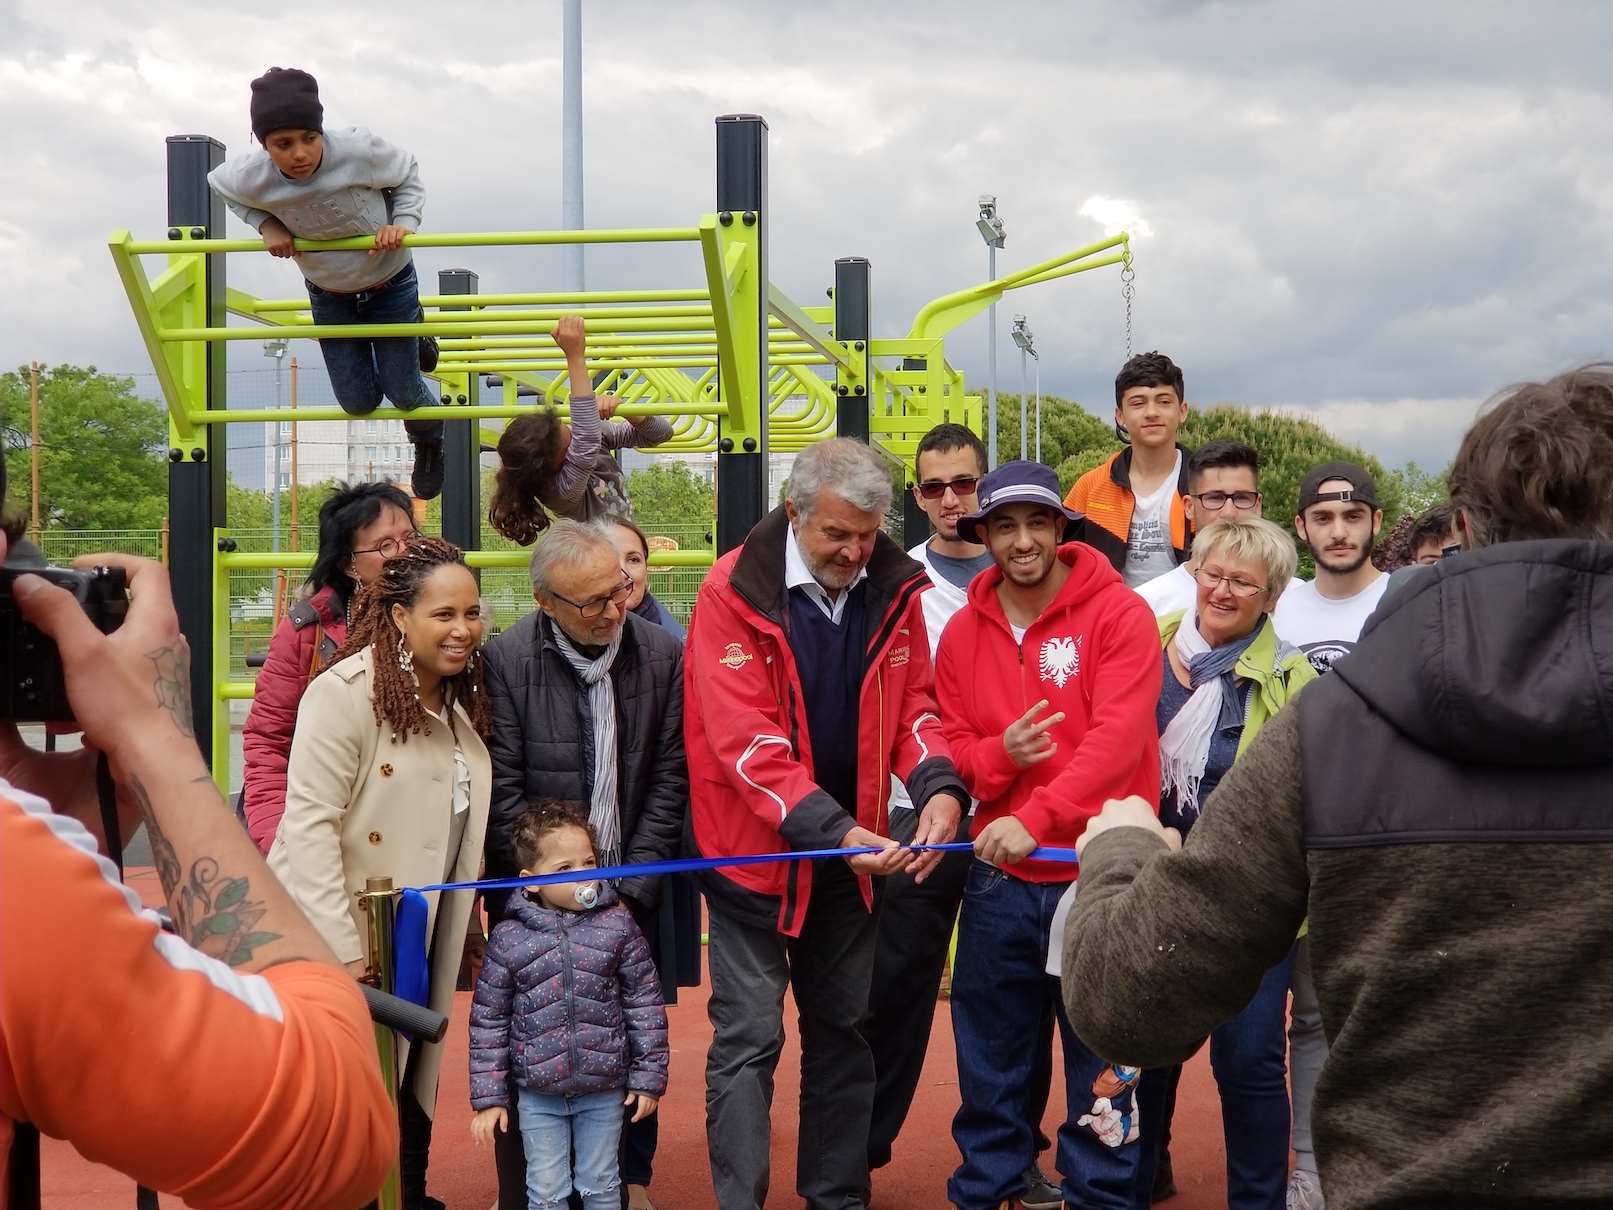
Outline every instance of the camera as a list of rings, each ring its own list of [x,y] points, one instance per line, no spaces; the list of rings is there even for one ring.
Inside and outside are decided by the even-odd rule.
[[[17,576],[33,573],[74,594],[91,621],[104,633],[110,633],[122,625],[128,609],[127,578],[124,568],[100,566],[88,569],[0,566],[0,720],[28,722],[72,722],[73,710],[67,696],[63,669],[56,643],[24,618],[16,605],[13,588]]]

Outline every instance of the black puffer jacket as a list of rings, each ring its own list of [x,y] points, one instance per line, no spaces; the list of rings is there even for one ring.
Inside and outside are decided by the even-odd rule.
[[[575,802],[588,811],[593,781],[593,727],[587,691],[555,643],[552,621],[536,610],[496,637],[483,649],[486,685],[495,722],[488,746],[493,764],[492,799],[485,846],[487,878],[515,877],[520,871],[511,840],[515,823],[533,799],[549,797]],[[683,734],[682,648],[675,635],[630,613],[612,673],[618,721],[618,791],[624,864],[675,858],[680,849],[688,807],[689,785]],[[661,896],[660,877],[623,879],[618,891],[642,907],[655,907]],[[508,891],[487,894],[490,921],[502,919]]]

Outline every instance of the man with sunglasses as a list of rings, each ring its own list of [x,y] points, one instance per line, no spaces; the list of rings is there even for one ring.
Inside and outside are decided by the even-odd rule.
[[[1216,440],[1205,443],[1187,458],[1186,490],[1181,498],[1185,517],[1192,532],[1197,533],[1216,520],[1256,519],[1262,516],[1262,496],[1258,489],[1259,455],[1246,443],[1230,440]],[[1136,588],[1158,618],[1195,607],[1197,587],[1188,561]]]
[[[671,632],[626,610],[633,584],[622,572],[609,522],[555,521],[536,548],[530,566],[536,609],[484,646],[484,676],[495,725],[487,744],[493,765],[493,788],[486,844],[486,877],[512,877],[519,873],[512,831],[532,799],[551,798],[580,803],[599,835],[602,865],[663,861],[678,855],[687,811],[689,784],[683,735],[683,647]],[[514,1120],[495,1142],[502,1207],[520,1210],[526,1206],[526,1170],[519,1126]],[[668,969],[657,949],[661,929],[655,924],[662,888],[659,876],[622,879],[617,891],[651,940],[659,964]],[[657,1120],[653,1115],[624,1130],[624,1147],[653,1157]],[[504,917],[509,891],[486,894],[490,927]]]

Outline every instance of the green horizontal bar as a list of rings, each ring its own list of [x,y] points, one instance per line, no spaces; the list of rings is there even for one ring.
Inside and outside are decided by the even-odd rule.
[[[316,556],[313,552],[221,552],[218,556],[219,565],[231,571],[253,571],[310,568]],[[465,551],[468,566],[479,568],[525,568],[530,564],[531,550],[511,551]],[[690,567],[709,566],[715,562],[715,554],[708,550],[678,550],[674,551],[651,551],[647,563],[653,567]]]
[[[425,323],[329,325],[291,325],[270,327],[267,332],[260,326],[157,329],[158,340],[173,342],[260,340],[272,333],[286,334],[286,327],[296,327],[295,338],[402,338],[424,336],[464,337],[465,322],[429,320]],[[666,331],[710,331],[712,324],[693,316],[634,320],[606,319],[592,321],[596,331],[607,332]],[[552,320],[506,321],[478,316],[475,326],[483,335],[533,335],[540,338],[549,335],[544,329]]]
[[[477,307],[530,306],[555,305],[565,307],[585,307],[591,304],[650,302],[709,302],[709,290],[669,288],[634,291],[602,291],[570,293],[480,294],[469,296]],[[310,308],[307,298],[295,299],[256,300],[252,311],[306,311]],[[467,303],[465,295],[422,295],[419,300],[424,307],[464,307]]]
[[[255,697],[255,681],[230,681],[219,682],[215,687],[215,697],[219,700],[249,700]]]
[[[337,407],[313,407],[256,409],[204,410],[187,413],[191,422],[197,425],[286,421],[341,421],[376,418],[393,419],[431,419],[474,420],[515,417],[535,411],[536,403],[512,405],[447,405],[443,411],[405,411],[386,404],[363,416],[355,416]],[[623,417],[645,415],[676,416],[713,416],[725,414],[724,406],[715,402],[699,403],[668,402],[641,404],[621,404],[616,414]]]
[[[540,245],[679,242],[699,242],[699,228],[647,228],[520,232],[461,233],[415,233],[404,237],[402,246],[421,248],[429,247],[458,248]],[[192,239],[130,242],[126,250],[135,255],[159,254],[220,253],[265,251],[262,239]],[[295,247],[301,251],[365,250],[375,248],[374,235],[327,241],[295,240]]]

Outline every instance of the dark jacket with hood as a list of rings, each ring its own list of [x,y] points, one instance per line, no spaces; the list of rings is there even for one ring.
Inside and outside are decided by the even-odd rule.
[[[587,690],[556,644],[552,621],[537,609],[483,647],[485,685],[495,724],[487,743],[493,766],[493,786],[485,848],[487,878],[515,877],[520,871],[512,840],[514,826],[533,799],[551,797],[579,804],[586,813],[591,802],[594,764],[594,731]],[[661,627],[631,614],[625,618],[622,643],[611,672],[617,712],[618,792],[623,864],[668,860],[679,854],[688,807],[689,783],[683,736],[683,649],[677,638]],[[656,876],[623,879],[618,889],[643,909],[657,906],[663,882]],[[487,893],[490,920],[501,919],[508,892]]]
[[[1082,887],[1065,936],[1064,995],[1075,1028],[1094,1049],[1115,1061],[1154,1067],[1181,1061],[1212,1028],[1241,1009],[1309,913],[1312,963],[1330,1052],[1313,1104],[1316,1150],[1330,1208],[1603,1206],[1613,1204],[1613,672],[1613,544],[1557,540],[1509,543],[1465,554],[1397,581],[1367,625],[1360,644],[1266,727],[1224,778],[1180,855],[1138,828],[1101,833],[1084,849]]]
[[[669,1061],[668,1022],[648,944],[630,914],[607,883],[593,908],[581,911],[554,909],[524,892],[511,898],[508,917],[493,928],[470,1012],[470,1075],[472,1106],[479,1110],[508,1104],[508,1075],[521,1087],[554,1095],[588,1093],[622,1088],[658,1097],[665,1094]]]

